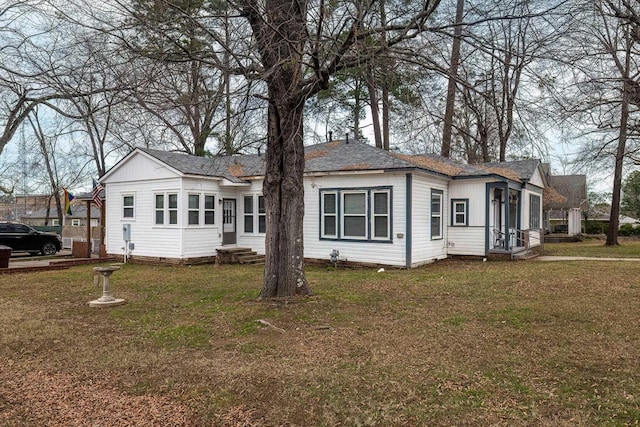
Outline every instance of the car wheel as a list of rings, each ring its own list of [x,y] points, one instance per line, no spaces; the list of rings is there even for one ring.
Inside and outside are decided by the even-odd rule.
[[[41,249],[41,253],[44,255],[52,255],[56,254],[57,250],[57,248],[55,244],[51,242],[44,243]]]

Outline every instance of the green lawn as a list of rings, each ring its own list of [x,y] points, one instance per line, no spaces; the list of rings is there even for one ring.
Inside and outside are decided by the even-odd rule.
[[[10,365],[11,373],[41,372],[71,376],[85,383],[107,377],[118,392],[136,396],[162,396],[187,407],[193,425],[388,426],[511,425],[631,425],[640,419],[640,339],[638,302],[640,298],[640,263],[604,262],[491,262],[448,260],[413,270],[354,270],[308,269],[308,278],[316,296],[287,302],[256,302],[262,271],[257,267],[222,266],[156,267],[128,264],[113,275],[114,294],[129,301],[126,305],[109,309],[89,309],[87,302],[99,296],[92,284],[90,265],[67,270],[0,277],[0,373]],[[24,415],[14,426],[43,425]],[[10,405],[0,386],[0,414]]]
[[[605,246],[605,239],[587,237],[584,241],[580,242],[562,243],[544,243],[543,255],[564,256],[610,257],[627,257],[640,258],[640,239],[620,237],[618,246]]]

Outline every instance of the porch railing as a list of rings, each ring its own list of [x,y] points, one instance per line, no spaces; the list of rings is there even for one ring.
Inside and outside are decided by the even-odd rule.
[[[530,229],[526,230],[514,229],[510,229],[508,234],[500,230],[495,228],[493,229],[494,239],[494,248],[499,248],[506,249],[507,247],[506,243],[509,243],[508,247],[510,249],[523,247],[526,251],[530,251],[532,240],[542,244],[543,242],[542,237],[544,232],[540,229]],[[537,231],[537,234],[530,232]]]

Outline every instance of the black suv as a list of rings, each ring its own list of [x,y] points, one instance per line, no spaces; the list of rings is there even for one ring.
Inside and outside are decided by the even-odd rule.
[[[0,222],[0,245],[4,245],[10,247],[15,252],[29,252],[33,254],[40,253],[44,255],[53,255],[61,249],[61,239],[59,235],[48,233],[38,231],[24,224],[16,223]]]

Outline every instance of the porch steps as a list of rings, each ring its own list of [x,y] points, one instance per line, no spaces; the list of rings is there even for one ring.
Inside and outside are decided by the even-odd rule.
[[[264,264],[265,260],[264,255],[259,255],[250,248],[219,248],[217,251],[217,259],[219,264],[234,264],[255,265]]]

